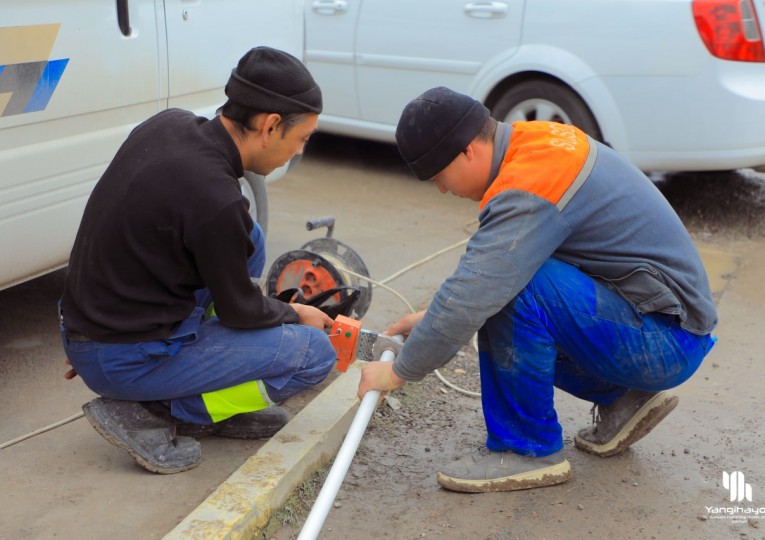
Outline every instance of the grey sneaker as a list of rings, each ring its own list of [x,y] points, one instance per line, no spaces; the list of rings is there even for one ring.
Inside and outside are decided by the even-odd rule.
[[[99,397],[86,404],[82,407],[85,416],[94,428],[110,443],[127,451],[139,465],[154,473],[167,474],[181,472],[198,466],[202,459],[200,443],[192,438],[176,436],[174,424],[153,415],[137,402],[110,399]]]
[[[646,435],[668,415],[678,404],[678,397],[668,392],[653,393],[634,390],[630,390],[611,405],[593,406],[593,426],[580,430],[575,437],[575,446],[584,451],[603,457],[609,457],[620,453]],[[596,418],[595,414],[595,406],[598,411]]]
[[[522,456],[509,451],[503,452],[493,452],[483,447],[460,459],[437,473],[437,482],[444,488],[454,491],[476,493],[519,490],[547,486],[564,482],[570,477],[571,471],[569,462],[563,457],[562,450],[542,458]]]

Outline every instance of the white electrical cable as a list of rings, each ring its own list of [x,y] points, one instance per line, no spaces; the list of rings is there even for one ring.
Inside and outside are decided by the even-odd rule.
[[[355,277],[360,278],[367,281],[373,285],[376,285],[388,290],[400,298],[407,306],[413,314],[415,310],[406,298],[393,288],[383,284],[383,281],[378,281],[364,275],[355,273],[351,270],[344,269],[343,271],[348,273]],[[482,393],[464,389],[449,381],[435,368],[433,372],[439,380],[451,389],[471,397],[480,397]],[[474,349],[478,352],[478,344],[475,334],[471,340]],[[408,266],[414,268],[426,261],[422,260]],[[463,242],[453,245],[450,249],[461,246]],[[441,249],[442,254],[447,252]],[[387,278],[385,281],[390,281],[391,278]]]
[[[380,283],[386,283],[423,264],[441,255],[466,244],[469,239],[465,239],[450,246],[444,248],[422,259],[403,268],[385,279],[380,281]]]
[[[460,393],[473,397],[481,397],[481,393],[467,390],[456,385],[447,380],[440,372],[437,368],[434,372],[441,382],[448,387]]]
[[[395,290],[384,284],[404,273],[400,271],[380,281],[374,280],[365,275],[359,274],[350,270],[344,269],[343,271],[353,276],[367,281],[373,285],[380,286],[394,294],[406,304],[412,314],[416,311],[411,304],[406,298]],[[405,268],[407,271],[415,268],[431,260],[436,256],[447,252],[467,243],[467,239],[440,250],[421,260],[411,264]],[[481,393],[468,390],[460,387],[450,382],[442,375],[438,369],[434,369],[434,373],[444,385],[460,393],[473,397],[481,397]],[[472,347],[478,352],[477,337],[475,334],[471,340]]]
[[[391,287],[384,284],[384,282],[375,280],[367,276],[354,272],[350,270],[344,269],[343,271],[355,277],[360,278],[366,281],[375,286],[379,286],[389,291],[398,297],[408,308],[413,314],[416,311],[413,306],[409,303],[407,299],[397,291]]]
[[[82,413],[78,413],[69,417],[44,427],[1,444],[0,445],[0,449],[3,449],[40,434],[44,433],[78,419],[85,415]]]

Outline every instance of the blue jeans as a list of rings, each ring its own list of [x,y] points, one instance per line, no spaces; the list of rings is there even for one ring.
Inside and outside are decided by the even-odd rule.
[[[322,381],[335,365],[336,355],[325,332],[311,327],[291,324],[272,328],[252,330],[233,329],[223,326],[216,317],[204,318],[205,309],[210,301],[209,291],[204,289],[197,292],[198,306],[168,339],[147,342],[115,344],[92,341],[84,343],[68,341],[64,327],[61,328],[63,345],[73,367],[91,390],[104,397],[135,401],[170,400],[172,415],[182,421],[203,424],[213,422],[200,395],[255,381],[263,381],[269,399],[279,402]],[[261,228],[256,224],[252,237],[256,249],[249,262],[250,276],[261,276],[265,261],[265,240]]]
[[[628,390],[659,391],[680,385],[696,371],[714,343],[709,335],[701,336],[683,330],[673,316],[658,313],[642,314],[628,301],[607,285],[586,275],[575,267],[551,258],[540,269],[521,293],[501,311],[487,321],[479,333],[479,354],[483,410],[488,433],[487,447],[495,452],[509,450],[522,455],[546,456],[563,448],[562,430],[554,407],[554,386],[579,398],[603,405],[611,404]]]

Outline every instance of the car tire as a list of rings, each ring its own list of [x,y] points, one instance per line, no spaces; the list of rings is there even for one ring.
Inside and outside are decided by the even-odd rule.
[[[538,120],[558,122],[575,125],[589,135],[598,140],[602,140],[602,135],[595,119],[587,105],[577,94],[567,87],[561,84],[544,80],[529,80],[510,87],[497,101],[492,108],[492,116],[499,120],[507,123]]]
[[[243,195],[247,198],[250,203],[250,213],[254,221],[258,223],[264,234],[267,234],[268,224],[268,199],[267,195],[265,177],[246,170],[243,176],[240,180],[240,184]]]

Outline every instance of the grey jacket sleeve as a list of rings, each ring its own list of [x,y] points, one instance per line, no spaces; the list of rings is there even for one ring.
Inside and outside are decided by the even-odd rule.
[[[455,271],[442,285],[434,297],[422,321],[415,327],[394,363],[394,372],[403,379],[412,381],[421,379],[430,372],[446,364],[467,341],[482,327],[486,320],[501,310],[523,289],[538,269],[570,233],[569,227],[555,206],[541,198],[526,192],[511,190],[496,195],[484,208],[479,216],[480,226],[471,238]]]

